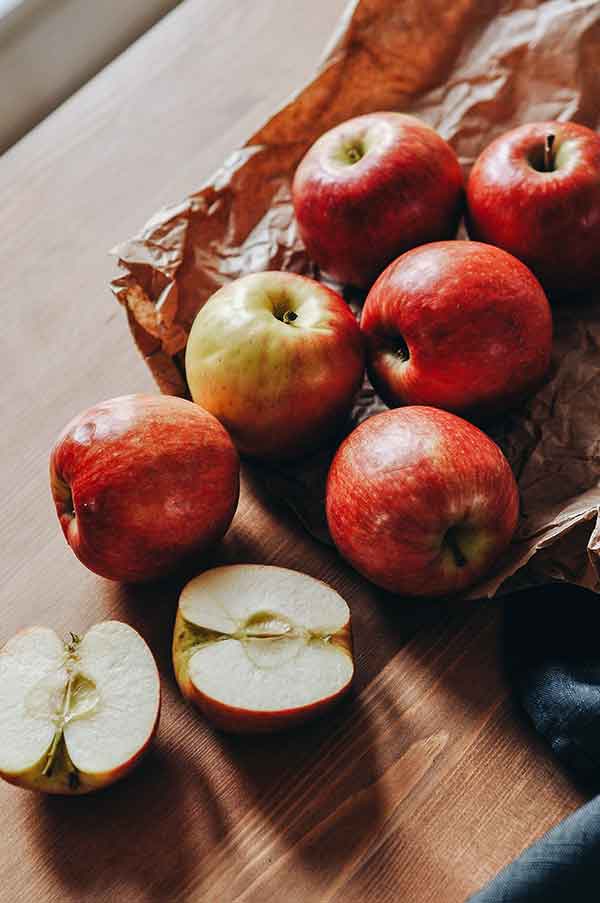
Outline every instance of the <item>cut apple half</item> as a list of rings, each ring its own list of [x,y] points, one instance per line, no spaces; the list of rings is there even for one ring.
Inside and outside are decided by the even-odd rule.
[[[325,711],[349,689],[354,671],[349,608],[340,595],[324,583],[296,571],[265,565],[230,565],[207,571],[189,582],[181,593],[174,634],[173,655],[175,675],[181,690],[218,728],[234,732],[258,732],[279,730],[297,724]]]
[[[0,653],[0,776],[14,784],[48,793],[81,794],[109,785],[129,772],[149,745],[157,727],[160,704],[160,683],[155,661],[147,645],[136,631],[120,621],[105,621],[92,627],[82,638],[72,633],[64,643],[50,628],[36,626],[20,632],[7,643]]]

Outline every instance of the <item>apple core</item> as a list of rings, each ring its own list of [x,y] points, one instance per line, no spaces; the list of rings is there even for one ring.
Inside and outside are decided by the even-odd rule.
[[[64,644],[64,671],[62,668],[55,674],[46,675],[30,689],[25,698],[25,709],[32,718],[50,719],[54,726],[54,734],[41,772],[44,777],[51,777],[58,764],[67,772],[69,789],[76,790],[80,782],[78,772],[71,760],[64,739],[64,729],[68,723],[94,712],[100,703],[100,696],[95,682],[82,672],[78,649],[81,642],[81,637],[71,632],[71,639]]]

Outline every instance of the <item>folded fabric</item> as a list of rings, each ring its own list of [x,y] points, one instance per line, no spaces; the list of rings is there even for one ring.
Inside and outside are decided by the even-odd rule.
[[[600,788],[600,596],[588,590],[563,582],[507,596],[505,612],[505,650],[508,675],[523,706],[537,729],[549,742],[554,752],[579,778]]]
[[[470,898],[470,903],[597,903],[600,899],[600,797],[596,797],[548,833],[506,868],[485,888]]]
[[[567,584],[552,584],[512,595],[505,600],[505,650],[508,675],[523,706],[538,731],[547,739],[555,753],[577,778],[591,788],[600,786],[600,597],[593,592]],[[499,874],[493,881],[471,898],[470,903],[595,903],[600,900],[600,797],[596,797],[548,833]]]

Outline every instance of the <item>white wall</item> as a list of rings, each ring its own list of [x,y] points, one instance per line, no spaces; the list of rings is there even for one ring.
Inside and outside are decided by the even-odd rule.
[[[0,153],[19,138],[177,4],[178,0],[0,0]]]

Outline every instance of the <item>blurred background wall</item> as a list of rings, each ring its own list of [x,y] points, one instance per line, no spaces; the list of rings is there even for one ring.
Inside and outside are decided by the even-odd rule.
[[[180,0],[0,0],[0,154],[4,151],[176,5]]]

